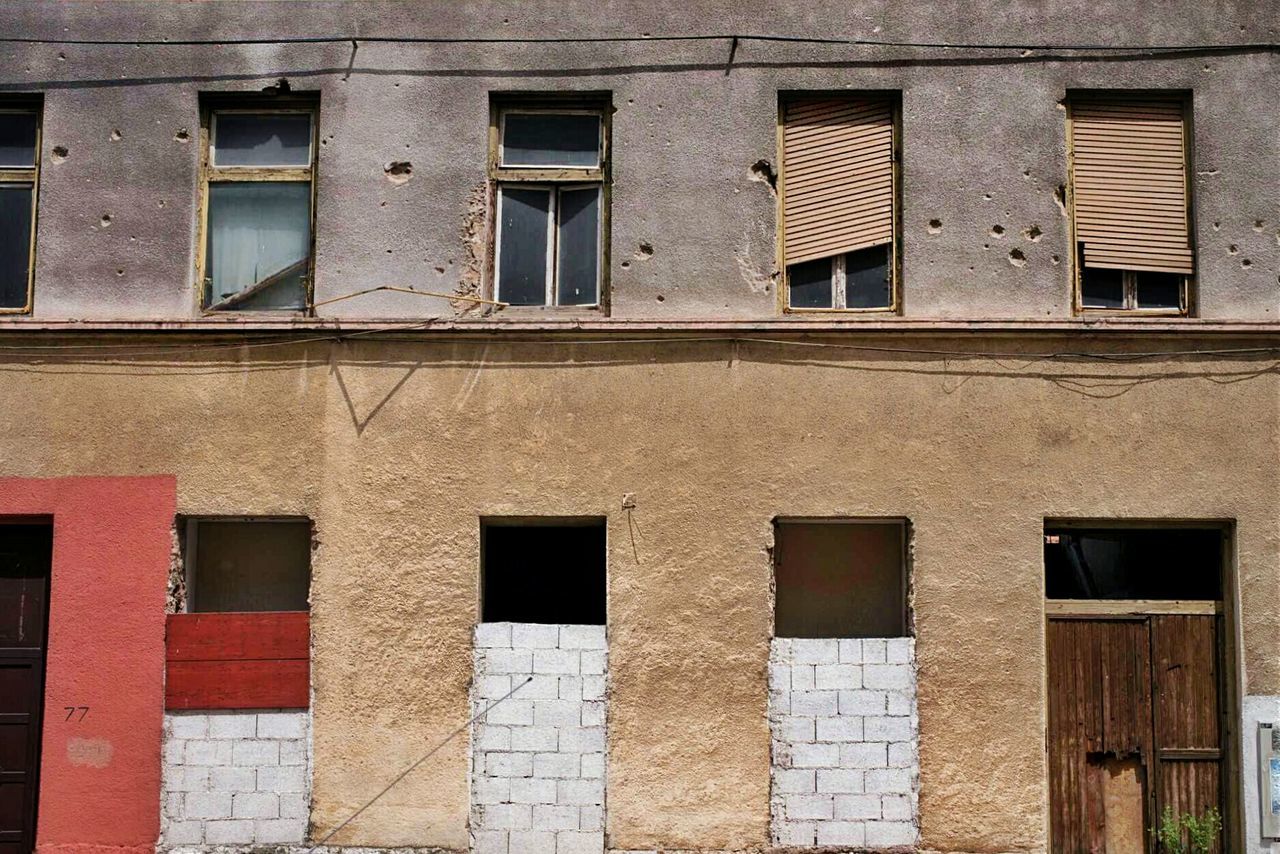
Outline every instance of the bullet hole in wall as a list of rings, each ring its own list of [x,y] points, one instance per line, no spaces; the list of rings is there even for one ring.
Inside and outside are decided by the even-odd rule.
[[[1221,223],[1217,221],[1212,223],[1212,228],[1214,232],[1219,231],[1221,227]]]
[[[1014,248],[1008,254],[1009,263],[1014,266],[1020,268],[1025,267],[1027,262],[1025,255],[1020,249]]]
[[[112,219],[109,213],[105,213],[101,216],[99,224],[102,229],[109,228],[112,223]]]
[[[1252,262],[1250,258],[1245,258],[1241,260],[1241,267],[1246,269],[1252,266]]]
[[[656,297],[656,301],[661,303],[665,301],[665,299],[664,295],[660,294],[659,293]]]
[[[1260,233],[1264,230],[1265,224],[1265,220],[1261,219],[1256,219],[1253,226],[1254,231]]]
[[[393,161],[384,164],[384,173],[386,177],[391,183],[399,185],[403,184],[412,179],[412,164],[407,161]]]
[[[1055,254],[1051,256],[1051,263],[1056,266],[1060,264],[1061,260],[1059,255]]]
[[[1022,232],[1024,238],[1032,242],[1039,242],[1043,234],[1042,230],[1036,225],[1034,224]]]
[[[121,132],[117,129],[113,129],[108,136],[111,141],[119,141],[123,138]]]
[[[123,276],[125,272],[123,268],[117,268],[116,273],[117,277],[121,277]]]
[[[62,163],[69,157],[69,149],[65,146],[58,145],[60,146],[54,146],[51,150],[51,159],[53,163]]]
[[[638,250],[633,257],[638,260],[646,260],[652,257],[654,253],[654,249],[651,243],[643,240],[639,245]]]
[[[768,159],[761,159],[752,164],[749,170],[749,179],[753,181],[767,184],[771,190],[776,190],[777,175]]]
[[[928,223],[927,230],[929,234],[937,234],[941,232],[943,224],[940,219],[931,219]]]
[[[997,238],[1002,238],[1005,233],[1005,229],[1001,224],[996,224],[991,227],[990,234],[991,236]]]
[[[984,193],[982,197],[984,201],[989,201],[993,200],[992,194],[988,193]]]
[[[1239,253],[1239,247],[1235,244],[1230,244],[1227,250],[1228,254],[1233,256]]]
[[[1054,190],[1054,198],[1061,215],[1065,217],[1067,215],[1066,202],[1066,188],[1065,184],[1059,184]]]
[[[189,142],[191,137],[189,130],[184,128],[177,131],[174,136],[174,141],[181,143]]]
[[[631,266],[631,261],[623,261],[620,266],[624,270],[629,270]]]

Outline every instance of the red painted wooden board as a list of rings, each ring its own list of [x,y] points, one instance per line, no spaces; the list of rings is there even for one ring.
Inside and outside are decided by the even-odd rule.
[[[309,706],[309,614],[305,612],[258,612],[244,613],[172,614],[167,619],[166,709],[224,709],[305,708]]]

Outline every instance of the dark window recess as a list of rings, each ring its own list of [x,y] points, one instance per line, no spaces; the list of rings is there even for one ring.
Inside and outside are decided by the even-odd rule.
[[[1138,309],[1167,309],[1176,310],[1181,308],[1181,296],[1183,276],[1175,273],[1161,273],[1145,271],[1135,273],[1136,300]]]
[[[186,533],[188,580],[188,612],[307,611],[310,580],[311,524],[309,520],[196,519],[189,521]]]
[[[604,519],[586,522],[516,523],[489,520],[482,522],[482,620],[486,622],[515,622],[565,624],[604,624],[606,620],[606,532]]]
[[[831,259],[824,258],[818,260],[799,263],[788,267],[789,293],[790,306],[794,308],[833,308],[833,265]]]
[[[892,304],[889,260],[890,246],[885,244],[849,253],[845,256],[846,286],[846,308],[886,308]]]
[[[1081,287],[1082,305],[1087,308],[1106,308],[1123,309],[1125,304],[1124,272],[1120,270],[1103,268],[1081,267]]]
[[[26,306],[28,297],[29,270],[31,257],[32,200],[33,184],[0,184],[0,308],[21,308]]]
[[[907,635],[906,602],[905,521],[872,522],[805,522],[779,521],[775,529],[775,637],[810,638],[900,637]]]
[[[1193,600],[1218,600],[1222,598],[1222,533],[1218,530],[1182,528],[1060,528],[1046,527],[1044,548],[1046,597],[1050,599]]]

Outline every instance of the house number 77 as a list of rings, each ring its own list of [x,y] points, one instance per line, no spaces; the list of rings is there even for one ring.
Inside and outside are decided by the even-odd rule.
[[[78,711],[80,716],[75,720],[78,722],[83,720],[89,711],[90,707],[86,706],[68,706],[63,708],[67,712],[66,721],[71,721]]]

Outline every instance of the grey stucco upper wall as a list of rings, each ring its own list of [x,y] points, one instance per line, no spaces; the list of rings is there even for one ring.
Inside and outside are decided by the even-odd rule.
[[[451,293],[475,279],[474,256],[483,237],[489,93],[501,91],[610,91],[613,104],[610,315],[619,319],[750,319],[779,317],[775,278],[775,200],[767,183],[753,179],[752,163],[776,160],[777,93],[784,89],[900,90],[903,109],[903,314],[912,318],[1066,319],[1072,316],[1069,223],[1055,195],[1067,172],[1063,98],[1071,89],[1179,89],[1193,92],[1193,161],[1198,317],[1268,321],[1280,317],[1280,106],[1280,58],[1275,51],[1189,52],[1156,58],[1138,53],[983,51],[741,42],[729,67],[727,41],[539,45],[361,44],[353,62],[350,44],[223,46],[0,45],[0,91],[45,93],[34,316],[45,319],[191,318],[197,315],[193,267],[197,201],[199,93],[257,90],[281,78],[321,97],[316,222],[316,299],[321,300],[386,283]],[[1280,42],[1280,1],[1179,2],[843,2],[527,2],[7,3],[0,35],[73,39],[220,39],[329,35],[436,37],[547,37],[750,33],[936,42],[1146,45]],[[372,318],[453,316],[447,301],[380,292],[320,307],[321,316]],[[413,163],[412,181],[388,182],[382,166],[395,159]],[[1022,267],[1010,262],[1015,247],[1026,257]]]

